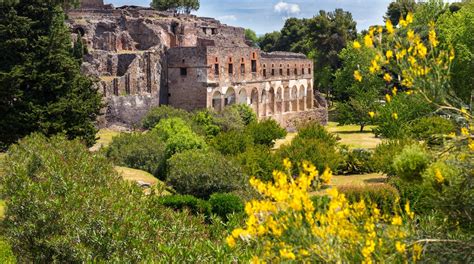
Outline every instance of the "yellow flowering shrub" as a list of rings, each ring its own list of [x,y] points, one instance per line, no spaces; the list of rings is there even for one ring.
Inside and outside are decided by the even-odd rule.
[[[302,171],[299,176],[295,178],[290,175],[292,164],[286,159],[284,163],[287,172],[279,171],[273,171],[274,182],[265,183],[254,178],[249,182],[261,195],[261,199],[248,202],[245,207],[247,218],[245,227],[233,230],[226,240],[229,247],[235,247],[239,244],[244,245],[258,245],[264,249],[251,260],[255,263],[274,262],[293,260],[306,262],[344,262],[359,263],[415,261],[419,259],[422,247],[408,241],[412,230],[411,220],[415,217],[409,205],[405,205],[404,210],[397,204],[396,215],[383,215],[377,205],[363,200],[351,204],[342,193],[334,188],[327,191],[330,201],[327,208],[316,208],[310,198],[311,187],[316,180],[318,187],[322,183],[328,183],[331,177],[331,173],[328,169],[321,175],[312,164],[304,162]]]

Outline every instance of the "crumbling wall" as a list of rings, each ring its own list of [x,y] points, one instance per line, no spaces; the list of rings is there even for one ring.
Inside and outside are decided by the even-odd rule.
[[[83,8],[101,8],[105,5],[104,4],[103,0],[80,0],[80,7]]]

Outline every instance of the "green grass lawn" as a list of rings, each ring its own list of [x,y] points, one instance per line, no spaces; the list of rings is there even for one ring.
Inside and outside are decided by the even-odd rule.
[[[341,144],[347,145],[351,148],[361,148],[374,149],[381,141],[380,139],[375,137],[371,130],[375,126],[368,126],[364,128],[364,132],[360,132],[360,127],[356,125],[348,125],[340,126],[335,122],[329,122],[327,126],[327,130],[337,135],[340,139]]]
[[[96,144],[89,150],[94,151],[96,151],[103,147],[105,147],[109,145],[112,141],[113,137],[118,136],[121,132],[116,131],[108,129],[101,129],[96,135],[98,139],[96,142]]]
[[[142,182],[150,184],[156,191],[162,195],[167,195],[171,194],[167,188],[166,184],[156,178],[151,174],[147,172],[140,170],[123,167],[116,166],[115,169],[123,178],[123,179],[127,181],[138,182]]]

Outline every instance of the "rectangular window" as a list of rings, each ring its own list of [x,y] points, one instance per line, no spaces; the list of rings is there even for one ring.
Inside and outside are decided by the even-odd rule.
[[[180,68],[180,75],[183,76],[187,76],[187,68]]]
[[[219,64],[215,64],[214,67],[214,74],[218,76],[219,74]]]
[[[290,69],[288,67],[287,72],[287,76],[290,76]]]
[[[266,69],[263,69],[263,76],[266,77]]]
[[[283,74],[283,69],[279,69],[279,73],[281,77]]]
[[[311,68],[308,68],[308,74],[311,74]]]
[[[305,69],[303,67],[302,69],[302,73],[304,76],[305,73]]]
[[[228,67],[228,72],[229,74],[233,74],[233,64],[229,64]]]
[[[275,70],[273,68],[271,71],[271,75],[274,76],[275,74]]]
[[[251,67],[252,73],[256,73],[257,71],[257,61],[255,60],[251,60]]]
[[[298,71],[295,67],[294,71],[294,75],[298,75]]]
[[[241,64],[240,69],[241,74],[245,74],[245,64]]]

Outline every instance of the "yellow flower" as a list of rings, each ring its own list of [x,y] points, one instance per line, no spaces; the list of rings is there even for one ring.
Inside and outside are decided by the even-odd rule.
[[[381,34],[382,34],[383,30],[383,27],[381,26],[380,25],[377,29],[378,33]]]
[[[435,179],[438,184],[442,184],[445,180],[440,170],[441,169],[436,169],[435,174]]]
[[[361,44],[357,41],[354,41],[353,43],[353,47],[356,49],[360,49],[361,48]]]
[[[416,260],[420,260],[421,258],[422,249],[423,249],[421,245],[417,243],[416,242],[413,246],[413,258],[416,262]]]
[[[418,54],[421,58],[425,58],[427,54],[427,49],[424,45],[424,44],[420,42],[421,43],[418,43],[416,47],[417,49]]]
[[[399,23],[399,24],[401,27],[405,27],[409,25],[408,24],[406,20],[402,18],[400,18]]]
[[[407,37],[409,41],[413,42],[415,39],[415,34],[413,30],[409,30],[407,33]]]
[[[286,157],[283,161],[283,163],[284,167],[288,170],[290,170],[292,166],[291,161],[287,158]]]
[[[469,130],[465,127],[464,126],[461,130],[461,134],[464,136],[469,136]]]
[[[436,31],[433,29],[432,28],[429,32],[429,40],[430,44],[434,47],[437,47],[439,43],[439,41],[437,39]]]
[[[395,87],[397,86],[393,87],[392,92],[393,96],[396,96],[398,91],[397,87]]]
[[[362,80],[362,76],[359,70],[355,70],[353,75],[355,80],[359,82],[363,81]]]
[[[253,256],[251,260],[251,263],[254,264],[260,264],[261,262],[259,258],[257,257],[259,256]]]
[[[365,46],[371,48],[369,47],[373,47],[373,41],[371,36],[370,35],[366,35],[364,38],[364,42]]]
[[[394,32],[394,28],[392,23],[390,19],[387,19],[386,23],[386,27],[387,31],[389,34],[393,34]]]
[[[292,252],[286,249],[283,249],[279,251],[281,256],[282,257],[288,259],[295,260],[296,258],[295,254]]]
[[[467,115],[467,110],[465,108],[461,108],[460,112],[464,115]]]
[[[392,97],[388,94],[385,95],[386,101],[386,102],[390,103],[392,98],[390,98]]]
[[[233,236],[228,236],[226,239],[226,241],[229,247],[233,248],[233,246],[234,248],[236,244],[235,240]]]
[[[473,151],[474,151],[474,140],[469,140],[469,144],[468,145],[470,150]]]
[[[454,60],[455,56],[455,54],[454,49],[451,49],[450,52],[449,60],[452,61]]]
[[[392,118],[396,120],[398,120],[398,118],[399,118],[397,113],[392,113]]]
[[[374,118],[375,114],[376,113],[372,111],[368,113],[371,118]]]
[[[320,179],[321,177],[322,182],[326,184],[330,183],[330,181],[332,177],[332,173],[330,169],[328,168],[326,168],[324,172],[321,176]]]
[[[393,78],[392,77],[390,74],[386,73],[385,73],[383,78],[385,78],[383,79],[387,82],[391,82]]]
[[[375,73],[381,69],[381,68],[377,61],[378,61],[379,57],[378,56],[377,58],[378,54],[375,59],[371,61],[371,67],[369,69],[371,73]]]
[[[406,245],[398,241],[397,241],[395,246],[397,251],[402,254],[404,254],[406,250]]]
[[[408,12],[408,13],[405,20],[406,20],[407,24],[409,24],[413,23],[413,14],[412,12]]]
[[[456,137],[456,133],[454,132],[450,132],[452,133],[448,134],[449,137]]]
[[[392,220],[391,224],[394,225],[396,225],[401,226],[402,224],[402,218],[399,216],[397,215],[393,217]]]
[[[386,53],[386,57],[388,61],[389,60],[393,57],[393,51],[392,50],[388,50]]]
[[[414,217],[414,212],[412,212],[410,207],[410,203],[408,200],[406,204],[405,203],[405,208],[404,208],[406,213],[410,218],[411,219],[415,218]]]
[[[304,249],[300,249],[299,252],[300,255],[305,256],[309,256],[310,254],[308,250]]]

